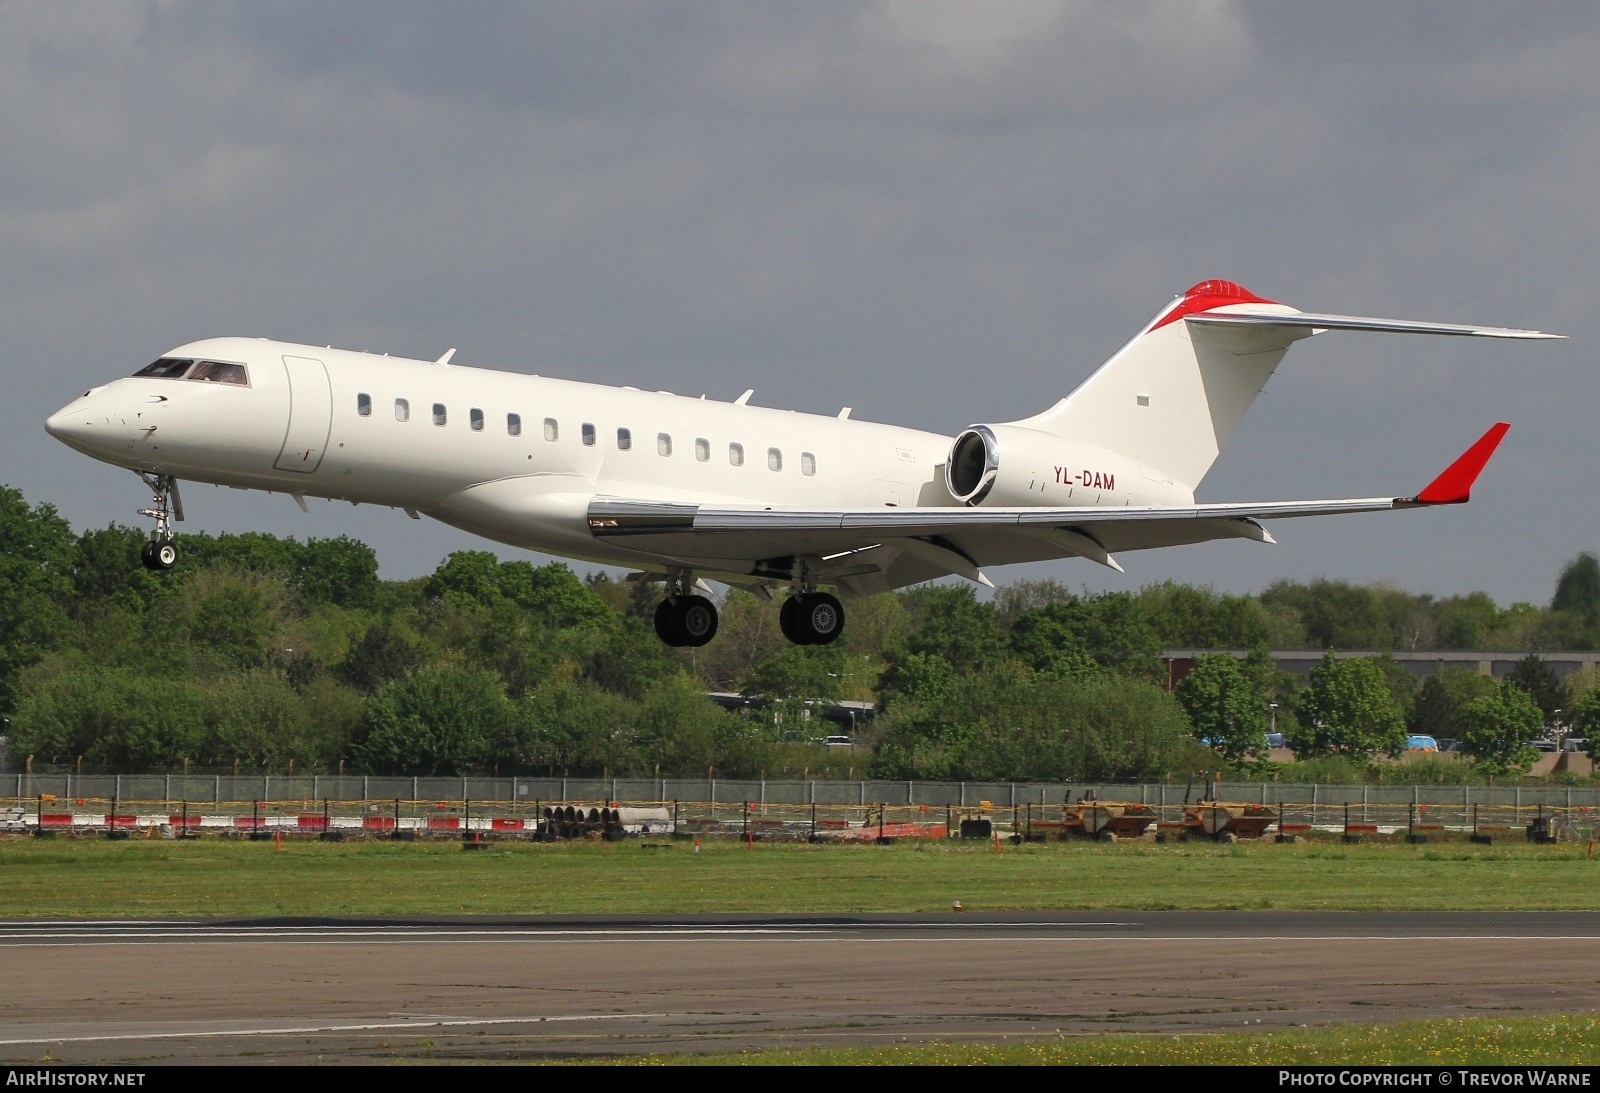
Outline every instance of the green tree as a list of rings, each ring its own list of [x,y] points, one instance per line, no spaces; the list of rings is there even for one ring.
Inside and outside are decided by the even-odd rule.
[[[0,715],[15,709],[18,673],[66,638],[69,620],[63,607],[73,592],[72,573],[76,542],[69,526],[48,503],[30,508],[19,491],[0,486]]]
[[[14,755],[33,755],[43,762],[70,763],[80,757],[105,769],[122,772],[171,769],[187,759],[198,760],[204,753],[206,733],[204,692],[196,683],[155,677],[130,669],[87,666],[70,669],[30,690],[13,717],[11,750]]]
[[[1196,737],[1204,744],[1218,751],[1231,762],[1239,762],[1262,749],[1269,718],[1266,696],[1257,689],[1234,657],[1226,654],[1201,656],[1175,690],[1175,696],[1188,715]]]
[[[1447,667],[1424,679],[1413,700],[1407,722],[1409,732],[1435,737],[1459,739],[1464,729],[1464,712],[1467,704],[1496,690],[1498,685],[1492,677],[1462,667]]]
[[[75,612],[81,615],[113,605],[141,613],[175,588],[175,573],[150,571],[141,563],[140,552],[149,538],[137,529],[112,525],[106,528],[87,532],[78,537],[72,565],[73,601]]]
[[[200,762],[221,766],[237,761],[252,770],[283,771],[291,760],[303,766],[321,764],[338,757],[318,753],[312,741],[311,716],[299,696],[283,677],[273,672],[257,670],[231,675],[217,681],[205,696],[204,712],[207,733],[196,757]]]
[[[1165,777],[1182,769],[1193,746],[1186,717],[1172,696],[1156,685],[1123,677],[1069,678],[1031,675],[1011,664],[981,677],[959,676],[941,701],[902,705],[884,717],[872,770],[879,777],[984,780],[1008,779],[1118,781]]]
[[[1531,698],[1540,711],[1542,726],[1549,727],[1555,723],[1558,711],[1567,703],[1566,690],[1556,672],[1537,654],[1530,653],[1517,663],[1504,678],[1504,682],[1521,690]]]
[[[426,656],[420,644],[409,637],[389,618],[371,622],[360,639],[352,644],[339,667],[341,673],[352,685],[365,692],[375,691],[383,684],[402,677],[421,666]]]
[[[1516,685],[1504,682],[1493,693],[1471,700],[1464,710],[1461,750],[1471,757],[1478,768],[1493,776],[1526,772],[1539,755],[1528,743],[1541,732],[1542,720],[1540,710],[1528,694]]]
[[[1310,685],[1301,697],[1293,745],[1305,756],[1330,750],[1345,752],[1360,760],[1382,751],[1397,753],[1406,744],[1405,722],[1383,667],[1372,658],[1336,658],[1331,649],[1311,674]]]
[[[1594,686],[1585,691],[1575,704],[1571,712],[1570,722],[1573,734],[1585,740],[1585,750],[1591,759],[1600,759],[1600,686]]]
[[[1589,552],[1582,552],[1570,561],[1560,574],[1551,604],[1553,610],[1573,613],[1592,626],[1600,623],[1600,558]]]
[[[179,593],[186,619],[189,641],[237,666],[248,668],[262,667],[278,659],[288,646],[281,633],[283,626],[297,611],[286,578],[276,574],[213,569],[194,575]]]
[[[916,653],[939,655],[959,671],[978,671],[1002,657],[1005,651],[1005,639],[992,605],[979,602],[970,586],[949,586],[927,585],[911,589],[902,595],[912,620],[900,646],[890,654],[892,662]]]
[[[495,673],[464,665],[441,665],[424,668],[405,678],[385,685],[368,701],[356,745],[367,769],[387,773],[426,775],[460,775],[481,770],[510,750],[514,732],[511,706]]]
[[[777,700],[835,699],[839,697],[840,685],[846,665],[846,656],[843,649],[836,645],[820,646],[789,646],[758,664],[742,682],[741,691],[749,695],[761,695]]]
[[[377,602],[380,586],[376,553],[368,545],[344,536],[329,539],[309,539],[299,552],[294,564],[293,583],[309,603],[327,603],[349,608],[372,608]]]
[[[1394,636],[1373,590],[1341,581],[1317,580],[1308,585],[1285,581],[1274,582],[1260,595],[1260,602],[1266,609],[1280,608],[1293,613],[1299,619],[1307,638],[1315,648],[1389,649],[1394,647]]]

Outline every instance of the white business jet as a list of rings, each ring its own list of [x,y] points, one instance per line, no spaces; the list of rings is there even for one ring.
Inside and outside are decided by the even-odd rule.
[[[635,577],[665,582],[655,630],[669,646],[703,646],[718,629],[706,577],[768,597],[775,586],[788,592],[780,616],[784,635],[800,645],[832,643],[844,629],[844,608],[823,586],[864,595],[954,574],[988,585],[984,567],[1076,556],[1119,570],[1118,552],[1229,538],[1274,542],[1259,520],[1461,503],[1509,426],[1499,423],[1414,496],[1240,504],[1195,504],[1195,489],[1293,341],[1332,329],[1535,339],[1559,337],[1535,331],[1303,313],[1215,279],[1184,292],[1071,394],[1036,416],[1013,422],[972,425],[955,437],[881,424],[751,406],[749,390],[731,403],[451,365],[452,350],[431,363],[252,338],[215,338],[182,345],[131,376],[91,389],[47,420],[47,432],[87,455],[139,473],[153,493],[154,534],[142,556],[152,570],[173,567],[172,521],[183,519],[179,479],[288,493],[304,508],[307,496],[393,506],[512,546],[639,570]]]

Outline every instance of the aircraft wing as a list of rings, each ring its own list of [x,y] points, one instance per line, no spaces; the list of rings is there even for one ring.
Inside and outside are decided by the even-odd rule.
[[[1080,556],[1120,570],[1115,553],[1228,538],[1274,541],[1259,520],[1369,512],[1467,502],[1472,485],[1510,426],[1499,422],[1423,489],[1413,496],[1181,506],[1016,508],[960,507],[893,507],[814,509],[659,502],[598,497],[588,507],[589,531],[598,538],[624,541],[643,555],[709,570],[781,579],[796,558],[805,558],[820,581],[840,584],[854,592],[878,591],[954,574],[984,583],[983,567]]]

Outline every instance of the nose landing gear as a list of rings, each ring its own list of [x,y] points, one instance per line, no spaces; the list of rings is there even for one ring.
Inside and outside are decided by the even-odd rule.
[[[138,510],[139,515],[156,520],[153,537],[141,549],[141,561],[145,568],[154,571],[167,571],[175,566],[178,554],[172,539],[171,523],[184,520],[182,505],[176,481],[172,476],[136,472],[152,492],[152,507]]]

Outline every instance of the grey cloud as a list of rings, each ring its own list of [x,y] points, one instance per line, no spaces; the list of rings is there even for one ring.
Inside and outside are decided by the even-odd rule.
[[[1225,276],[1305,308],[1542,326],[1582,335],[1598,273],[1589,180],[1600,166],[1592,64],[1598,23],[1587,7],[1356,6],[1069,4],[76,4],[0,7],[0,317],[7,331],[8,428],[0,437],[0,479],[57,502],[81,525],[126,518],[138,500],[131,479],[46,445],[38,422],[75,392],[196,336],[239,332],[430,356],[453,344],[469,362],[727,397],[754,385],[758,401],[945,429],[1029,413],[1067,391],[1177,291],[1204,277]],[[1503,599],[1545,597],[1558,564],[1600,538],[1594,519],[1548,478],[1550,467],[1593,463],[1587,408],[1595,391],[1579,345],[1528,347],[1347,336],[1298,347],[1203,489],[1209,499],[1311,496],[1411,488],[1500,414],[1516,426],[1476,503],[1457,513],[1281,528],[1279,550],[1237,544],[1130,558],[1132,583],[1172,576],[1251,588],[1277,575],[1387,577],[1426,591],[1482,586]],[[328,507],[310,521],[263,498],[201,490],[190,512],[213,525],[382,536],[388,571],[407,575],[433,564],[455,534]],[[1069,580],[1120,580],[1066,562],[1048,571]]]

